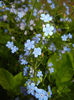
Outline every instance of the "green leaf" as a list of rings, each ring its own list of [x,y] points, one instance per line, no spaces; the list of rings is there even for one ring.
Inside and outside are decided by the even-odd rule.
[[[12,83],[13,75],[9,72],[6,70],[2,68],[0,68],[0,85],[5,89],[9,91],[12,89]]]
[[[13,88],[14,92],[18,95],[20,92],[20,88],[23,84],[24,86],[24,78],[22,72],[18,73],[15,77],[14,75],[13,82]]]
[[[17,75],[13,77],[13,75],[9,72],[6,70],[2,68],[0,68],[0,85],[5,89],[11,93],[9,94],[15,95],[15,96],[20,94],[20,88],[23,84],[24,86],[24,78],[22,74],[22,72],[18,73]]]
[[[68,86],[71,85],[71,81],[73,74],[72,62],[68,53],[64,54],[62,54],[60,59],[60,56],[57,56],[55,53],[48,61],[48,63],[51,62],[53,63],[54,71],[55,69],[54,76],[56,82],[56,86],[58,87],[59,94],[61,92],[68,92],[69,91]]]
[[[68,53],[72,64],[73,70],[74,68],[74,55],[72,53]]]

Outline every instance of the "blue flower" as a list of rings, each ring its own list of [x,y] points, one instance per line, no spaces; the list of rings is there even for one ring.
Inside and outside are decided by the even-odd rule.
[[[52,92],[50,86],[48,86],[48,94],[50,98],[52,94]]]
[[[39,43],[40,39],[40,37],[43,35],[39,34],[36,34],[36,36],[32,38],[36,43]]]
[[[14,52],[18,51],[18,47],[14,46],[13,42],[8,41],[6,45],[6,47],[10,48],[12,53],[16,53]]]
[[[28,7],[26,7],[24,11],[27,12],[28,12]]]
[[[34,48],[34,41],[30,41],[29,38],[25,44],[24,44],[26,49],[30,50]]]
[[[40,82],[40,80],[38,80],[37,85],[38,86]]]
[[[53,42],[48,49],[51,51],[55,52],[56,50],[56,48]]]
[[[28,85],[27,88],[28,89],[27,93],[30,94],[34,95],[35,94],[34,90],[35,86],[35,83],[32,83]]]
[[[25,15],[24,11],[20,11],[22,12],[18,12],[19,19],[20,18],[21,18]]]
[[[47,43],[47,39],[44,39],[42,42],[43,45]]]
[[[29,3],[31,3],[31,0],[28,0]]]
[[[52,68],[49,68],[50,73],[53,73],[54,72],[54,68],[50,67]]]
[[[30,76],[32,79],[34,72],[34,70],[31,66],[30,68]]]
[[[30,56],[30,52],[28,51],[26,51],[24,55],[28,56],[29,54]]]
[[[67,41],[68,36],[64,34],[62,37],[61,35],[62,41]]]
[[[24,47],[25,54],[23,55],[28,56],[30,55],[30,51],[25,48]]]
[[[66,7],[67,11],[66,9],[66,14],[69,15],[69,7],[67,5]]]
[[[72,38],[72,36],[70,32],[68,35],[68,36],[71,40]]]
[[[13,47],[13,42],[8,41],[6,45],[6,47],[11,48]]]
[[[64,51],[66,51],[70,52],[71,50],[71,48],[68,48],[66,45],[64,48]]]
[[[26,66],[24,69],[23,74],[25,77],[28,73],[29,67]]]
[[[33,37],[33,40],[37,43],[39,43],[40,39],[39,37]]]
[[[48,94],[45,90],[41,89],[38,89],[36,86],[35,91],[36,89],[35,97],[39,99],[40,100],[48,100]]]
[[[1,8],[4,4],[4,2],[2,1],[0,1],[0,6]]]
[[[52,0],[47,0],[48,3],[52,3]]]
[[[37,9],[34,9],[33,16],[37,16]]]
[[[48,24],[47,23],[45,27],[43,27],[43,29],[44,35],[46,36],[50,35],[51,37],[53,34],[54,27],[52,25]]]
[[[39,34],[36,34],[36,37],[41,37],[43,35]]]
[[[40,0],[37,0],[38,3]]]
[[[17,51],[18,51],[18,47],[14,46],[12,47],[11,48],[11,52],[14,53]]]
[[[21,86],[20,88],[20,92],[24,94],[24,96],[29,95],[27,93],[27,89],[28,88],[24,87]]]
[[[72,44],[72,47],[74,47],[74,44]]]
[[[55,4],[53,2],[50,7],[52,8],[50,9],[54,9],[55,8]]]
[[[54,72],[54,68],[52,67],[53,65],[51,61],[48,65],[49,68],[50,66],[49,70],[51,74],[52,73]]]
[[[48,67],[54,66],[53,65],[51,61],[48,65]]]
[[[40,19],[44,21],[45,22],[51,21],[52,20],[52,16],[51,16],[48,14],[44,15],[46,14],[41,14],[41,15]]]
[[[38,57],[38,55],[41,55],[41,48],[37,47],[39,48],[34,48],[34,49],[33,53],[35,57]]]
[[[38,77],[40,78],[43,77],[42,71],[38,71],[37,76]]]
[[[21,65],[24,65],[29,63],[25,60],[23,59],[19,60],[21,61]]]

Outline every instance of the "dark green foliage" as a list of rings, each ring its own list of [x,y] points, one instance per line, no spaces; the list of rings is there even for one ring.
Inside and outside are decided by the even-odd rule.
[[[20,87],[24,85],[24,79],[21,71],[19,74],[17,74],[14,76],[9,72],[6,70],[2,68],[0,68],[0,84],[4,89],[8,91],[8,92],[11,96],[15,96],[20,94]]]

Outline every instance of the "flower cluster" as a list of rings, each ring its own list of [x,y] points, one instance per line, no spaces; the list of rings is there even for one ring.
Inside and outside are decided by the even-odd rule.
[[[65,33],[62,37],[61,35],[62,41],[67,41],[68,37],[70,39],[72,39],[72,36],[70,32],[67,36]]]
[[[40,19],[44,21],[45,22],[53,21],[52,20],[52,16],[51,16],[48,14],[44,15],[46,14],[41,14],[41,15]]]
[[[48,36],[48,35],[52,36],[53,35],[54,27],[54,26],[48,23],[45,25],[43,25],[43,28],[44,36]],[[40,19],[44,21],[45,22],[53,21],[52,20],[52,16],[51,16],[48,14],[44,15],[46,14],[41,14],[41,15]]]
[[[6,45],[6,47],[10,48],[12,53],[16,53],[14,52],[18,51],[18,47],[14,46],[13,43],[13,42],[8,41]]]
[[[34,96],[39,100],[48,100],[49,97],[51,97],[52,93],[49,85],[48,87],[48,91],[47,93],[44,89],[40,89],[35,86],[35,83],[34,83],[29,80],[29,81],[26,82],[28,91],[26,92],[29,94],[33,95]]]
[[[32,4],[32,0],[19,0],[21,1],[14,0],[15,4],[14,6],[14,3],[10,4],[10,8],[4,8],[9,11],[10,14],[14,14],[15,15],[14,18],[16,22],[14,30],[12,29],[11,30],[11,31],[8,29],[4,29],[5,34],[9,32],[12,32],[13,36],[11,37],[12,41],[16,39],[17,43],[22,45],[19,46],[19,52],[18,51],[19,56],[19,61],[22,67],[21,68],[23,72],[23,74],[22,74],[26,79],[24,83],[24,87],[25,85],[26,87],[27,94],[30,94],[39,100],[48,100],[49,97],[50,99],[52,95],[55,94],[61,93],[64,91],[58,87],[57,82],[53,83],[54,75],[56,76],[55,81],[57,80],[57,76],[59,76],[60,75],[55,75],[55,73],[58,74],[58,72],[57,70],[61,68],[57,68],[56,70],[55,62],[62,59],[62,53],[64,56],[66,52],[70,52],[69,53],[73,50],[70,48],[74,48],[73,37],[73,35],[70,30],[66,29],[66,28],[71,27],[69,26],[67,27],[67,24],[65,23],[70,22],[71,24],[72,20],[66,16],[69,15],[69,8],[65,3],[63,4],[66,8],[66,15],[65,15],[61,16],[56,9],[56,16],[55,13],[56,6],[59,7],[52,1],[54,0],[47,0],[47,2],[49,6],[50,7],[49,11],[45,9],[46,4],[41,5],[38,9],[35,5],[36,3],[38,4],[42,1],[38,0],[34,0],[34,5]],[[11,48],[11,52],[14,53],[18,50],[18,47],[14,46],[13,42],[8,41],[6,45],[10,50]],[[0,16],[0,21],[3,20],[3,22],[10,22],[9,20],[9,16],[4,14],[1,19],[1,17]],[[19,30],[18,39],[14,33],[14,31]],[[17,4],[21,4],[22,7],[17,8],[16,5]],[[53,64],[52,56],[55,56],[54,58],[56,58],[54,62]],[[56,57],[56,53],[59,56],[57,57]],[[13,22],[15,21],[11,20],[13,24]],[[62,28],[63,24],[65,26]],[[52,90],[51,92],[51,88],[52,86]],[[56,93],[55,92],[55,90],[57,90]],[[0,5],[1,6],[5,4]],[[64,33],[63,34],[63,35],[60,34]],[[29,4],[24,4],[27,3]],[[51,8],[51,13],[50,10]],[[61,25],[59,24],[62,23]],[[42,28],[41,26],[42,23]],[[23,43],[23,48],[22,46]],[[48,87],[48,92],[47,90]],[[4,12],[3,10],[2,12]],[[53,10],[54,12],[52,12]],[[50,12],[50,14],[48,13]],[[65,32],[64,31],[65,28]],[[54,85],[55,83],[55,87]],[[57,85],[57,89],[56,87]],[[13,37],[14,36],[16,37]],[[20,37],[22,38],[19,38]],[[19,41],[21,42],[18,42]],[[67,41],[69,42],[66,42]]]
[[[26,49],[29,50],[33,49],[34,47],[34,41],[30,41],[29,38],[25,44],[24,44]]]
[[[41,55],[41,48],[37,47],[39,48],[35,48],[33,52],[34,56],[37,57],[39,56],[37,55]]]
[[[46,24],[43,28],[44,35],[46,36],[50,35],[51,37],[53,34],[54,27],[52,25],[48,24]]]
[[[53,73],[54,72],[54,68],[52,66],[54,65],[50,62],[48,65],[50,73]]]

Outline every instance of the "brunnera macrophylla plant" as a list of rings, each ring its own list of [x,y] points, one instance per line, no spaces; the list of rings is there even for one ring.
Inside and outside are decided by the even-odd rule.
[[[24,79],[26,76],[26,80],[24,80],[24,87],[26,87],[26,93],[29,94],[30,94],[39,100],[47,100],[54,97],[56,95],[61,95],[62,93],[69,92],[69,86],[67,83],[68,81],[69,83],[72,78],[73,74],[72,75],[73,68],[71,64],[71,61],[69,57],[71,57],[70,52],[72,53],[74,46],[73,40],[73,36],[71,32],[70,31],[69,26],[64,25],[66,23],[71,23],[72,21],[69,17],[68,19],[69,12],[69,8],[64,2],[63,4],[66,8],[66,12],[65,12],[67,17],[63,18],[60,17],[59,22],[59,24],[64,24],[63,28],[60,26],[62,25],[58,25],[56,19],[56,15],[52,16],[48,11],[44,10],[44,6],[46,5],[41,6],[41,7],[39,10],[32,5],[31,0],[27,1],[29,2],[28,7],[25,5],[22,6],[22,8],[18,8],[16,9],[15,3],[19,4],[21,3],[19,2],[26,2],[26,0],[22,0],[17,2],[18,1],[14,0],[14,3],[12,4],[11,5],[11,9],[7,8],[6,7],[10,13],[14,13],[15,17],[15,22],[16,20],[15,26],[19,27],[17,28],[19,29],[15,28],[18,30],[18,34],[21,33],[19,34],[23,33],[22,38],[22,39],[19,39],[19,41],[23,41],[22,40],[24,35],[25,38],[27,36],[22,46],[22,42],[21,42],[22,48],[24,49],[20,50],[21,49],[19,45],[16,46],[15,39],[17,36],[15,35],[11,37],[11,40],[7,41],[6,46],[11,52],[13,54],[18,53],[19,55],[19,62],[21,65],[21,67],[24,67],[22,71],[23,71],[23,75]],[[52,11],[55,9],[56,9],[56,7],[55,3],[51,0],[47,0],[47,3],[50,4],[50,7]],[[3,15],[2,20],[4,21],[8,21],[8,17],[7,15]],[[35,0],[33,4],[38,3],[39,5],[40,0]],[[32,37],[28,36],[28,31],[32,33]],[[17,31],[12,29],[8,31],[11,32],[15,33],[15,31]],[[27,12],[31,12],[30,16],[28,16]],[[67,65],[67,61],[68,59],[68,63]],[[38,21],[39,23],[36,22]],[[65,30],[62,29],[64,29],[65,27]],[[69,66],[70,63],[70,68]]]

